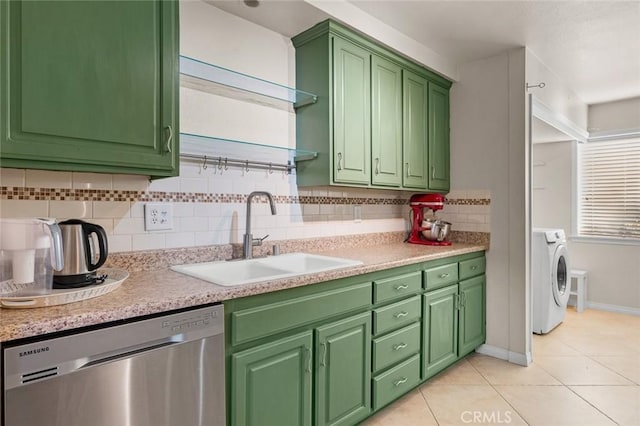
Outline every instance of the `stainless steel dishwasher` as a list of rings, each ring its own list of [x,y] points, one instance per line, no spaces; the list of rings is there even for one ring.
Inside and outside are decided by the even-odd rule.
[[[225,387],[223,305],[215,305],[82,332],[3,348],[3,426],[55,425],[62,426],[184,426],[225,425]]]

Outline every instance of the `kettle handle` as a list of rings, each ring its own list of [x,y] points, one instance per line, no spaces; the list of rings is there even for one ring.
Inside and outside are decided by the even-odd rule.
[[[98,261],[94,264],[92,261],[92,253],[90,253],[90,249],[87,250],[87,258],[88,270],[92,271],[97,269],[105,263],[108,254],[107,241],[107,236],[105,230],[101,226],[94,224],[85,222],[81,224],[85,236],[87,248],[91,247],[89,240],[90,233],[95,233],[98,239],[98,243],[100,255]]]

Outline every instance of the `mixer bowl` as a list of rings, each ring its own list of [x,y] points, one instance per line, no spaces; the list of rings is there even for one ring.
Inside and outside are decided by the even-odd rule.
[[[448,238],[451,228],[451,223],[442,220],[436,219],[424,219],[422,223],[422,230],[421,232],[424,238],[429,241],[435,241],[439,242],[444,241]]]

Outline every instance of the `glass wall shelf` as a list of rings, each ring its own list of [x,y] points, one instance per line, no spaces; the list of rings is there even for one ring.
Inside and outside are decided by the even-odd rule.
[[[224,169],[230,166],[243,167],[249,170],[255,168],[259,169],[282,170],[289,173],[296,168],[295,162],[311,160],[317,157],[317,152],[296,149],[255,143],[186,133],[180,133],[180,147],[181,157],[204,162],[203,166]]]
[[[182,74],[225,86],[283,101],[293,104],[294,108],[296,108],[317,102],[317,95],[299,90],[255,77],[181,55],[180,58],[180,73]]]

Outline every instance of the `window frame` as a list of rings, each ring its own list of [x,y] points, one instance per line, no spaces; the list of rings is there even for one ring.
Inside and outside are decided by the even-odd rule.
[[[574,141],[572,148],[572,198],[571,203],[572,207],[571,218],[571,222],[572,230],[570,240],[577,242],[600,244],[640,246],[640,237],[629,238],[612,236],[580,235],[578,228],[580,216],[581,182],[580,183],[581,173],[579,159],[579,149],[578,145],[585,142]],[[628,139],[636,139],[640,137],[640,131],[630,130],[591,134],[586,143],[596,143],[610,141],[620,141]]]

